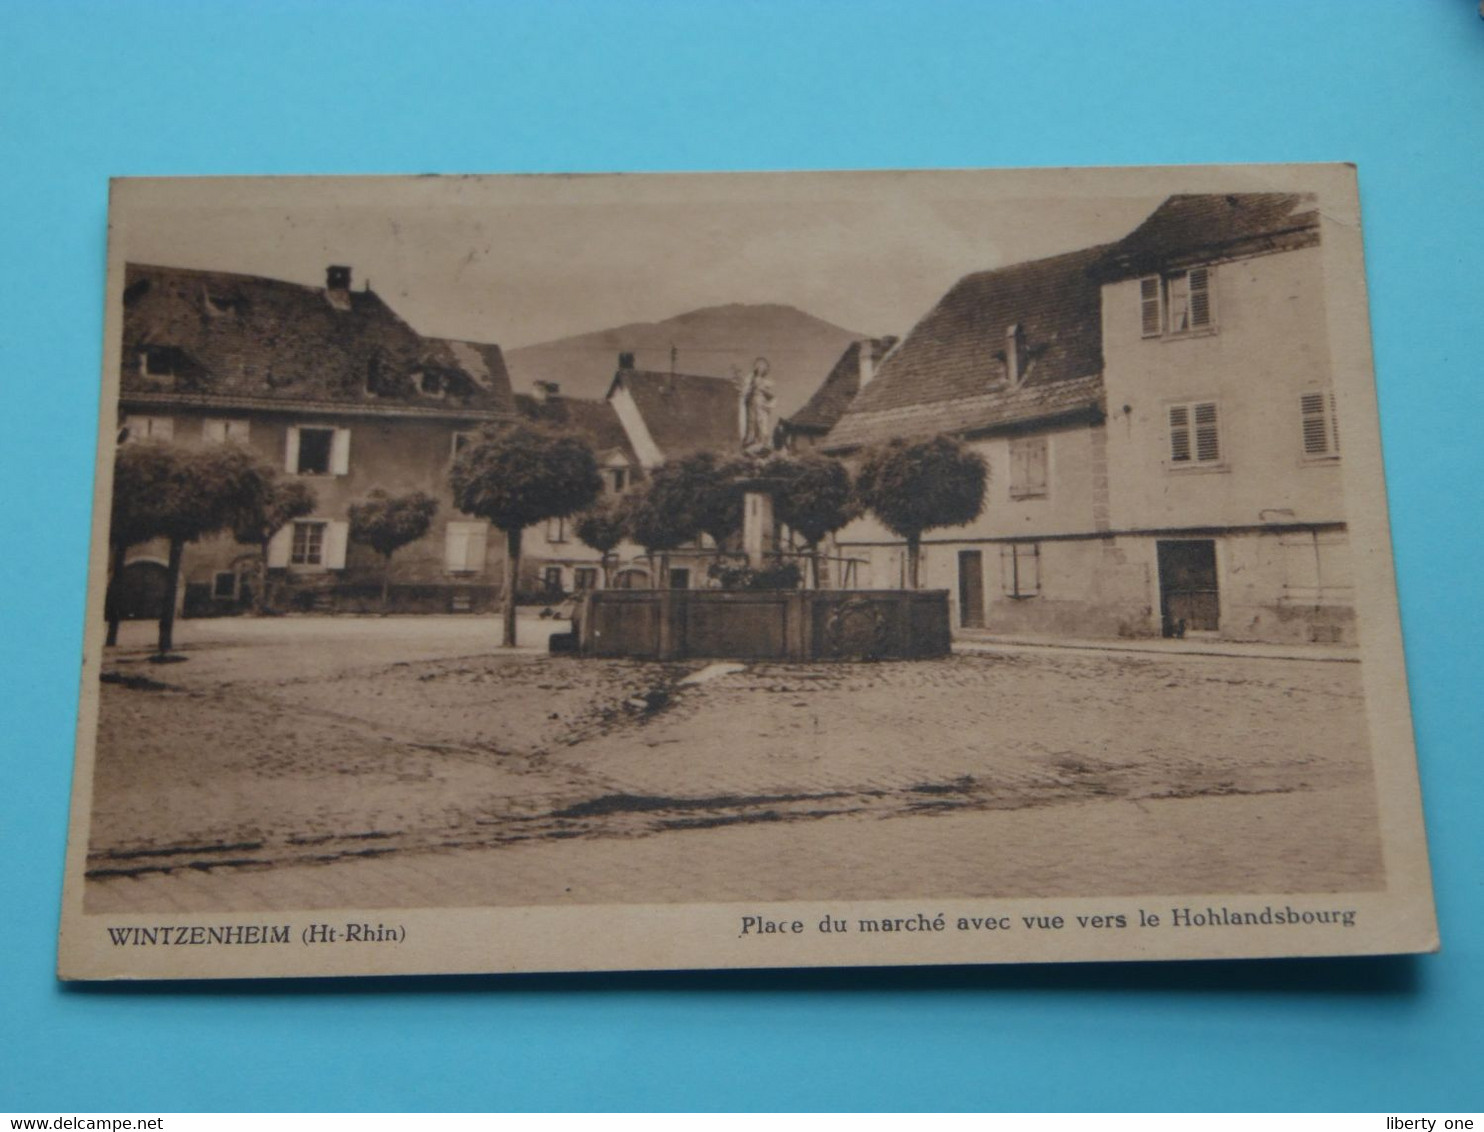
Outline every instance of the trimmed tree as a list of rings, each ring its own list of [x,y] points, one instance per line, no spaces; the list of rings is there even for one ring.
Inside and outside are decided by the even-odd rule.
[[[173,649],[173,630],[181,561],[186,544],[235,525],[240,516],[262,506],[269,480],[264,465],[252,451],[231,443],[190,449],[166,443],[146,441],[125,445],[117,455],[113,508],[120,539],[131,538],[136,542],[162,537],[169,541],[165,604],[160,616],[157,652],[161,657]]]
[[[908,589],[918,589],[921,536],[927,530],[969,524],[982,513],[989,470],[983,457],[952,437],[940,435],[928,441],[894,440],[869,452],[864,459],[855,486],[860,504],[873,513],[888,529],[906,541]]]
[[[311,514],[317,509],[318,503],[313,487],[302,480],[281,478],[273,467],[265,465],[266,487],[258,506],[244,510],[234,522],[232,533],[237,542],[257,548],[253,602],[253,612],[261,617],[268,610],[267,595],[269,544],[279,531],[295,520]]]
[[[604,589],[612,587],[612,553],[626,536],[625,519],[621,506],[611,501],[592,506],[578,516],[574,525],[574,533],[582,543],[600,554],[600,566],[602,570]]]
[[[694,480],[677,465],[664,465],[654,471],[642,487],[626,496],[623,505],[623,515],[628,534],[642,547],[652,562],[659,562],[655,586],[665,589],[669,584],[669,555],[702,532],[698,517]]]
[[[391,560],[396,551],[426,535],[439,507],[437,501],[424,492],[416,491],[400,496],[393,496],[381,489],[373,489],[364,501],[351,505],[348,512],[350,540],[369,546],[384,558],[380,605],[384,614],[388,606]]]
[[[592,504],[603,488],[597,462],[589,445],[579,437],[555,433],[524,422],[501,426],[488,426],[458,453],[448,476],[456,505],[466,513],[485,519],[505,533],[507,558],[504,581],[503,646],[514,647],[516,640],[516,596],[524,528],[554,517],[568,517]]]
[[[818,589],[820,585],[819,546],[827,536],[847,524],[859,514],[859,507],[848,470],[840,461],[822,456],[810,455],[799,458],[777,458],[766,465],[767,474],[782,481],[782,486],[775,496],[775,516],[804,540],[809,553],[812,587]]]
[[[674,491],[690,498],[689,512],[696,531],[711,538],[720,552],[725,543],[741,531],[744,523],[744,499],[739,480],[748,470],[748,464],[738,459],[725,460],[711,452],[699,452],[683,458],[665,469],[674,480]]]

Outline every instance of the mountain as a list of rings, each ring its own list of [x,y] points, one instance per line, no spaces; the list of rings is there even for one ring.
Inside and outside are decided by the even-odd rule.
[[[675,347],[675,372],[725,377],[749,372],[758,355],[768,358],[782,416],[799,409],[819,386],[848,344],[866,336],[837,326],[785,304],[730,304],[696,310],[655,323],[636,323],[508,350],[505,358],[516,392],[529,392],[537,381],[557,382],[565,396],[603,398],[613,377],[620,352],[634,352],[636,368],[665,372],[671,368],[671,346]]]

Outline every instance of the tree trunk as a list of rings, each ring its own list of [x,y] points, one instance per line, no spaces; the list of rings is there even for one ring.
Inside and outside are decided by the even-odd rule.
[[[105,599],[105,616],[107,624],[106,646],[116,646],[120,622],[118,606],[117,587],[120,583],[124,557],[127,548],[121,546],[111,545],[109,555],[109,566],[108,583]]]
[[[516,527],[506,531],[506,567],[503,582],[502,647],[515,647],[517,626],[516,609],[516,599],[522,547],[523,528]]]
[[[391,556],[386,554],[384,564],[380,603],[380,609],[383,616],[388,612],[389,598]]]
[[[171,538],[168,557],[165,603],[159,622],[157,655],[166,656],[173,649],[173,631],[175,619],[176,597],[179,585],[180,571],[184,545],[184,540]]]
[[[600,567],[602,572],[603,584],[604,589],[611,589],[613,585],[613,570],[614,564],[612,551],[601,552]]]
[[[818,591],[821,587],[819,552],[818,542],[808,543],[811,583],[811,589]]]
[[[920,534],[909,537],[906,541],[906,548],[907,588],[913,590],[919,589]]]
[[[669,552],[662,552],[659,557],[659,565],[658,578],[656,584],[659,589],[669,589],[670,573]]]

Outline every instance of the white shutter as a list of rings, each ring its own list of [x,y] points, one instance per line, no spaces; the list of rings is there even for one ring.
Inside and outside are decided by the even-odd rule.
[[[338,428],[334,430],[331,452],[331,473],[337,476],[348,475],[350,452],[350,430]]]
[[[469,524],[469,529],[466,547],[466,569],[472,572],[480,573],[484,572],[487,549],[487,539],[489,527],[485,522]]]
[[[273,535],[268,544],[267,564],[269,568],[283,568],[288,567],[293,536],[293,523],[288,523]]]
[[[285,467],[286,471],[291,474],[297,474],[298,470],[300,441],[299,430],[298,426],[289,426],[286,433],[286,444]]]
[[[1194,268],[1189,273],[1189,325],[1192,330],[1214,325],[1214,290],[1211,285],[1212,281],[1212,271],[1208,268]]]
[[[1047,478],[1048,442],[1044,437],[1028,444],[1026,462],[1026,488],[1028,494],[1045,495],[1047,491]]]
[[[1017,596],[1032,596],[1040,593],[1039,564],[1039,543],[1016,544],[1015,548]]]
[[[1013,544],[1001,544],[1000,551],[1002,593],[1013,596],[1015,592],[1015,549]]]
[[[250,439],[250,421],[246,419],[235,419],[224,422],[225,438],[246,445]]]
[[[1161,334],[1162,326],[1160,295],[1161,282],[1158,276],[1149,276],[1140,280],[1141,330],[1141,337],[1157,337]]]
[[[445,541],[445,569],[451,573],[465,572],[468,555],[468,531],[466,523],[451,522],[446,526]]]
[[[332,521],[326,524],[323,549],[323,566],[329,570],[343,570],[345,566],[348,540],[348,523],[344,521]]]
[[[203,423],[203,440],[209,443],[221,443],[226,441],[228,437],[228,422],[224,420],[207,418]]]
[[[1339,440],[1334,411],[1334,397],[1333,393],[1316,392],[1300,395],[1304,455],[1313,457],[1334,456],[1339,454]]]

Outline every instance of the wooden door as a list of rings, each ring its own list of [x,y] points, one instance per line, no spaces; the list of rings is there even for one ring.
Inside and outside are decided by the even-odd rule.
[[[1219,626],[1219,598],[1215,546],[1214,540],[1161,540],[1157,544],[1162,626],[1166,637],[1182,637],[1188,631],[1216,631]]]
[[[959,604],[961,625],[966,628],[982,628],[984,624],[984,582],[982,552],[978,550],[959,551]]]

